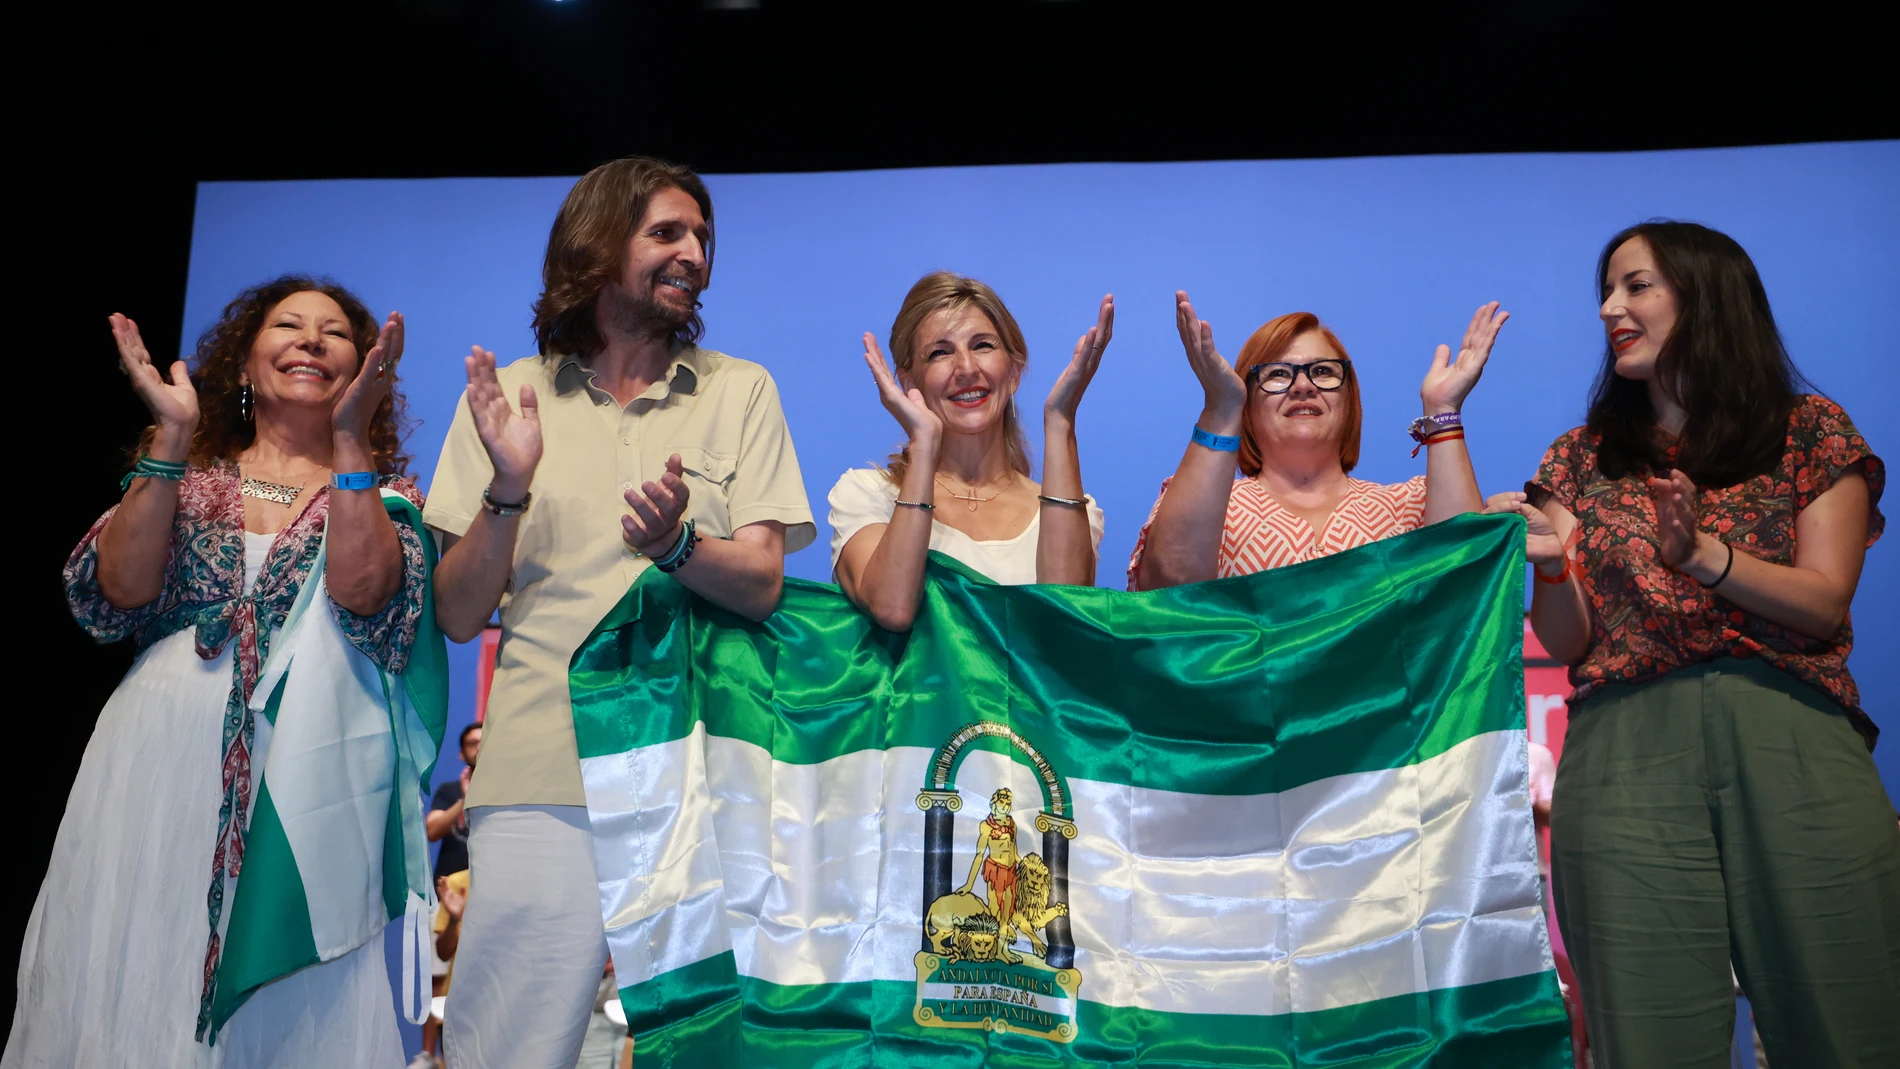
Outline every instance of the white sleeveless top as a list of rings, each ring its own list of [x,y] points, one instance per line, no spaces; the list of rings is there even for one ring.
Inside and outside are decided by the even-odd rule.
[[[1008,539],[978,540],[933,518],[929,548],[954,558],[1002,586],[1035,584],[1040,518],[1040,509],[1023,531]],[[890,523],[900,489],[876,468],[847,469],[829,493],[829,523],[832,529],[830,550],[834,574],[842,550],[851,537],[869,525]],[[1093,498],[1086,496],[1092,545],[1098,553],[1106,517]]]

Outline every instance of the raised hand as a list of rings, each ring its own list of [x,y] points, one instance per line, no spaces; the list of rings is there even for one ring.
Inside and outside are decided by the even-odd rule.
[[[912,444],[935,444],[940,441],[943,427],[941,418],[927,406],[920,391],[914,388],[906,391],[900,387],[873,335],[867,332],[863,335],[864,359],[875,379],[882,404],[897,420]]]
[[[1112,294],[1104,296],[1100,305],[1097,324],[1086,332],[1078,341],[1070,363],[1058,377],[1045,404],[1045,413],[1073,422],[1082,396],[1096,371],[1112,334],[1114,307]]]
[[[400,312],[391,312],[379,333],[377,341],[363,360],[354,378],[339,396],[332,413],[333,432],[340,436],[346,435],[360,441],[367,441],[369,428],[375,413],[393,387],[404,344],[404,322]]]
[[[1480,377],[1502,325],[1508,320],[1510,313],[1499,311],[1499,302],[1493,301],[1479,307],[1468,326],[1455,362],[1450,359],[1450,348],[1442,344],[1437,347],[1432,364],[1421,387],[1421,399],[1427,416],[1460,411],[1464,401]]]
[[[683,481],[682,457],[675,453],[667,460],[665,470],[658,481],[646,481],[639,488],[627,490],[623,496],[633,515],[622,515],[623,538],[634,550],[649,556],[659,555],[671,549],[689,499],[689,490]]]
[[[1542,569],[1558,568],[1562,563],[1565,552],[1562,540],[1558,537],[1548,516],[1528,503],[1528,496],[1520,491],[1505,491],[1491,496],[1486,502],[1483,510],[1484,514],[1505,514],[1514,513],[1523,517],[1527,523],[1526,556],[1531,564]]]
[[[1700,541],[1695,508],[1696,487],[1682,471],[1671,469],[1669,478],[1650,478],[1646,480],[1656,510],[1660,553],[1664,563],[1674,569],[1683,570],[1695,555]]]
[[[109,316],[109,323],[120,357],[121,370],[129,377],[135,392],[151,412],[162,433],[187,446],[200,417],[198,398],[184,361],[175,361],[170,367],[170,382],[156,368],[134,321],[121,314],[115,313]]]
[[[1247,401],[1247,387],[1231,365],[1216,349],[1210,324],[1198,318],[1185,291],[1177,291],[1177,327],[1191,367],[1204,389],[1205,411],[1237,421]]]
[[[446,877],[438,877],[436,883],[438,901],[449,916],[459,920],[464,914],[467,897],[466,892],[457,892],[450,888]]]
[[[468,379],[467,397],[476,430],[495,471],[495,492],[500,500],[517,501],[527,491],[542,453],[542,438],[535,390],[525,383],[519,390],[520,413],[510,407],[498,380],[494,354],[476,345],[465,361]]]

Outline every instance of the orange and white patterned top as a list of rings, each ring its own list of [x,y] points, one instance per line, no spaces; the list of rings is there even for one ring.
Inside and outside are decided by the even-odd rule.
[[[1318,558],[1415,530],[1424,523],[1427,481],[1422,474],[1399,484],[1385,485],[1349,478],[1349,489],[1320,531],[1315,532],[1306,520],[1279,504],[1255,479],[1240,478],[1232,485],[1216,565],[1217,578],[1250,574]],[[1135,578],[1154,519],[1172,477],[1163,482],[1162,490],[1140,532],[1128,565],[1128,590],[1138,589]]]

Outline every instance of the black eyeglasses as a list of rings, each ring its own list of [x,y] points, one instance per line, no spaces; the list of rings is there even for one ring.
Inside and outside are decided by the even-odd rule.
[[[1316,389],[1330,392],[1344,386],[1350,365],[1348,360],[1326,359],[1306,364],[1276,362],[1257,364],[1248,370],[1248,380],[1262,392],[1272,395],[1285,393],[1293,387],[1303,372]]]

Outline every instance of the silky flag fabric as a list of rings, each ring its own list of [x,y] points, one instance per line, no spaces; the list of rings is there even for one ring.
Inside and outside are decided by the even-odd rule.
[[[427,583],[420,620],[405,671],[399,676],[385,672],[346,639],[332,614],[323,583],[326,542],[262,669],[252,705],[260,712],[256,750],[263,755],[246,837],[246,850],[218,968],[212,1006],[211,1040],[250,995],[266,983],[308,966],[333,960],[380,936],[389,920],[412,912],[425,928],[433,899],[422,798],[447,722],[446,650]],[[385,490],[383,504],[395,522],[408,524],[423,536],[425,570],[433,567],[434,547],[413,504]],[[420,979],[422,1005],[428,996],[426,969],[411,969]]]
[[[1157,592],[993,584],[944,557],[932,557],[921,612],[908,636],[881,632],[833,587],[789,580],[778,613],[757,625],[720,610],[650,569],[574,656],[570,680],[608,942],[642,1065],[719,1066],[1569,1066],[1569,1032],[1549,951],[1529,801],[1521,659],[1522,521],[1472,515],[1303,565]]]

